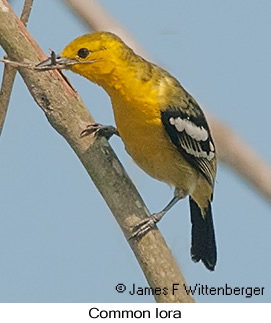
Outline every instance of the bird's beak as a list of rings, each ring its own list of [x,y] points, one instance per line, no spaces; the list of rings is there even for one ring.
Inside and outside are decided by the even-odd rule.
[[[54,69],[66,69],[70,67],[71,66],[78,64],[91,64],[97,61],[98,60],[82,61],[77,61],[79,60],[63,57],[59,56],[61,55],[56,55],[54,51],[51,51],[51,56],[47,59],[43,61],[35,66],[35,69],[41,71],[46,71]]]
[[[45,71],[53,69],[63,69],[68,68],[68,67],[73,65],[78,64],[78,61],[74,59],[68,59],[70,58],[61,57],[60,55],[56,55],[54,54],[56,53],[52,52],[50,57],[36,65],[36,68],[40,70]]]

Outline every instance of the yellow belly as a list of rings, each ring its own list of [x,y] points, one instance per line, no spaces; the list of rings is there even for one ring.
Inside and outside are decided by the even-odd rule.
[[[171,141],[164,129],[160,117],[160,109],[150,111],[153,113],[147,113],[148,106],[140,111],[131,108],[124,110],[119,106],[113,104],[115,119],[118,131],[125,145],[126,150],[137,164],[140,167],[151,176],[170,185],[185,190],[189,195],[193,192],[198,178],[194,170],[183,158]]]

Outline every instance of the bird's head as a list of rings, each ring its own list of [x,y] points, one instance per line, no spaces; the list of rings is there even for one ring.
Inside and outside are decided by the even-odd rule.
[[[99,83],[99,79],[103,78],[114,70],[122,60],[121,57],[125,57],[127,52],[131,51],[122,41],[119,37],[114,34],[107,32],[95,32],[95,33],[83,35],[75,39],[65,47],[61,54],[52,59],[52,57],[39,64],[38,66],[50,69],[50,66],[59,66],[60,69],[69,69],[83,76],[96,83]]]

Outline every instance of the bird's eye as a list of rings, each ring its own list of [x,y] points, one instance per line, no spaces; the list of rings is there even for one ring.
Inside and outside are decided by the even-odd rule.
[[[80,58],[86,58],[89,54],[90,52],[91,51],[86,48],[82,48],[80,49],[79,49],[77,53]]]

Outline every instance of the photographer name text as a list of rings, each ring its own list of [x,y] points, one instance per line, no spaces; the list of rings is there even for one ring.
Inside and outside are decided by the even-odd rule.
[[[250,298],[256,296],[263,296],[265,287],[249,286],[245,287],[231,286],[227,283],[223,286],[216,287],[198,283],[192,286],[188,286],[185,284],[174,283],[169,287],[156,287],[154,288],[150,287],[146,287],[136,286],[136,284],[132,284],[129,288],[125,285],[120,283],[115,286],[117,293],[123,293],[125,292],[132,296],[137,295],[143,295],[141,296],[150,295],[174,295],[180,291],[180,290],[185,291],[186,295],[197,296],[241,296],[246,298]]]

